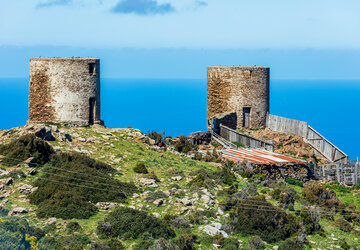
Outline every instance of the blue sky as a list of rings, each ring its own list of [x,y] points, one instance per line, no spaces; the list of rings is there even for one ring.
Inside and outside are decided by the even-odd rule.
[[[360,79],[359,63],[360,47],[360,0],[304,0],[300,1],[276,0],[114,0],[0,0],[0,68],[0,77],[24,77],[27,68],[18,68],[19,65],[27,65],[30,56],[96,56],[103,59],[103,64],[112,70],[103,70],[105,77],[162,77],[203,78],[207,65],[267,65],[272,67],[273,76],[277,78],[305,78]]]

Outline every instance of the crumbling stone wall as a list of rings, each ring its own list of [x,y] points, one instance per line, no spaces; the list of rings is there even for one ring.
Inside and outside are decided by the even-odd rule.
[[[101,123],[100,116],[100,60],[91,58],[31,58],[30,62],[29,87],[29,123],[47,122],[73,124],[82,126],[97,123]]]
[[[207,76],[207,126],[209,130],[211,125],[210,119],[231,112],[236,112],[237,116],[237,128],[243,127],[243,108],[250,108],[250,121],[249,128],[266,128],[266,116],[269,111],[269,77],[270,69],[267,67],[259,67],[255,66],[253,67],[208,67]]]
[[[211,120],[212,131],[219,135],[220,135],[220,124],[221,124],[230,128],[236,130],[237,124],[237,114],[234,112],[230,113],[227,113],[212,119]]]

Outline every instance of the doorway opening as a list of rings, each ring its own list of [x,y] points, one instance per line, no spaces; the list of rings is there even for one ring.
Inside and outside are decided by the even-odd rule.
[[[89,100],[89,123],[90,125],[94,124],[95,108],[95,98],[93,97],[92,96]]]
[[[244,107],[243,110],[243,127],[248,128],[250,127],[250,116],[251,108],[249,107]]]

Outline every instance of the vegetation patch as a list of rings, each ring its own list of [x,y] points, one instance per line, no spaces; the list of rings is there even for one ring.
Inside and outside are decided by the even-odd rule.
[[[240,202],[233,212],[230,215],[230,225],[234,227],[236,233],[240,233],[245,236],[250,235],[257,235],[267,242],[271,243],[289,238],[300,229],[300,225],[297,222],[295,217],[286,213],[265,200],[266,199],[256,197]]]
[[[329,208],[343,209],[346,205],[340,201],[336,196],[336,192],[332,190],[324,186],[323,186],[315,181],[309,181],[304,187],[302,191],[302,194],[305,200],[306,200],[312,204],[314,204],[322,206]]]
[[[161,142],[162,142],[163,137],[165,133],[166,132],[161,132],[161,133],[154,131],[153,131],[149,133],[148,132],[147,136],[155,141],[155,145],[157,145]]]
[[[272,197],[276,200],[281,203],[284,209],[294,210],[294,207],[295,201],[299,199],[300,198],[299,196],[294,189],[283,184],[279,184],[279,187],[274,189],[272,192]]]
[[[31,249],[30,243],[26,239],[26,235],[34,236],[38,240],[44,237],[44,232],[37,228],[31,227],[25,219],[21,219],[12,217],[5,218],[0,221],[0,249]]]
[[[303,248],[301,244],[296,242],[296,240],[292,239],[286,239],[286,240],[281,242],[278,249],[281,250],[302,250]]]
[[[134,168],[133,169],[135,173],[147,174],[148,173],[148,169],[146,167],[144,162],[138,162]]]
[[[167,197],[167,196],[164,192],[160,191],[155,191],[157,192],[152,192],[148,194],[145,200],[148,202],[153,202],[158,199],[166,199]]]
[[[165,223],[151,215],[147,214],[146,212],[140,211],[133,209],[124,207],[120,207],[115,209],[112,213],[107,216],[103,222],[99,223],[98,228],[98,233],[103,236],[110,238],[115,237],[119,237],[123,239],[137,239],[141,236],[145,234],[150,234],[153,239],[164,238],[166,239],[175,237],[175,232]]]
[[[197,237],[196,235],[188,234],[183,234],[185,235],[181,235],[172,242],[180,249],[183,250],[194,250],[196,249],[194,245],[196,242],[197,244]]]
[[[189,185],[187,186],[207,187],[205,188],[212,187],[223,184],[232,185],[233,185],[236,180],[235,176],[230,170],[225,167],[222,167],[217,170],[213,171],[207,171],[203,169],[190,173],[190,175],[197,176],[187,184]]]
[[[76,232],[82,230],[82,228],[78,222],[74,221],[70,222],[66,225],[67,232],[68,231],[70,233]]]
[[[38,189],[33,193],[29,195],[30,203],[38,205],[38,209],[37,213],[39,217],[54,217],[66,219],[76,218],[81,219],[88,218],[96,213],[97,209],[92,203],[111,201],[114,202],[121,202],[125,201],[126,197],[137,191],[136,185],[130,183],[126,183],[113,179],[109,175],[115,171],[108,165],[94,160],[81,154],[75,153],[67,154],[63,153],[58,155],[53,156],[50,161],[42,171],[43,175],[36,180],[34,184]]]
[[[286,178],[286,182],[291,185],[295,185],[301,187],[303,187],[303,182],[296,180],[292,178]]]
[[[345,220],[341,218],[337,220],[334,223],[334,225],[340,229],[341,231],[346,232],[351,232],[353,229],[350,223]]]
[[[1,160],[3,165],[11,166],[16,165],[23,161],[27,160],[28,158],[33,157],[32,163],[36,165],[37,164],[41,165],[47,163],[54,152],[53,148],[46,142],[38,138],[34,134],[29,134],[20,137],[8,144],[4,145],[0,145],[0,154],[6,157]]]
[[[174,146],[175,150],[181,153],[187,154],[189,152],[195,149],[192,145],[189,139],[185,136],[180,136],[176,139],[178,139]]]
[[[318,209],[315,207],[304,207],[300,212],[300,217],[304,227],[305,227],[305,233],[309,235],[319,232],[322,232],[323,230],[319,222],[320,222],[320,218]]]
[[[83,249],[83,246],[88,244],[91,243],[91,242],[88,236],[82,233],[75,233],[71,235],[62,236],[64,235],[55,235],[55,237],[45,236],[47,237],[42,238],[39,244],[40,249]]]

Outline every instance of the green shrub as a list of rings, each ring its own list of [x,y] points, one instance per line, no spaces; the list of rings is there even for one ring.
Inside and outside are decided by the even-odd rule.
[[[97,207],[92,204],[88,202],[80,196],[76,194],[69,192],[57,192],[53,197],[41,203],[37,212],[38,217],[42,218],[46,218],[56,216],[57,218],[68,219],[76,218],[81,219],[86,219],[94,215],[98,211]]]
[[[239,249],[239,243],[238,239],[234,238],[232,238],[228,237],[230,238],[225,238],[223,242],[223,244],[221,248],[227,250],[235,250]]]
[[[70,219],[74,218],[81,219],[86,219],[94,215],[98,210],[96,206],[89,202],[80,195],[76,193],[69,191],[58,191],[52,196],[48,199],[40,203],[37,212],[38,217],[42,218],[55,217],[65,219]]]
[[[360,214],[355,210],[355,206],[354,208],[350,205],[348,210],[345,209],[341,211],[341,214],[345,220],[356,225],[360,225]]]
[[[98,162],[88,157],[76,153],[68,154],[53,155],[48,166],[42,169],[43,175],[33,183],[39,188],[29,196],[31,203],[39,206],[37,212],[40,217],[55,217],[67,219],[77,218],[85,219],[95,214],[97,210],[93,203],[110,201],[115,202],[123,202],[127,196],[137,191],[136,185],[130,183],[126,183],[113,179],[108,175],[115,171],[108,165],[104,163]]]
[[[213,237],[205,233],[203,233],[198,237],[198,241],[202,248],[207,247],[211,247],[213,243]]]
[[[252,248],[257,249],[263,249],[265,245],[264,241],[259,237],[258,236],[254,236],[249,238],[249,244]]]
[[[78,222],[74,221],[70,222],[66,225],[67,232],[68,231],[70,233],[76,232],[82,230],[82,228]]]
[[[57,229],[55,224],[49,224],[51,225],[46,225],[43,229],[43,231],[47,234],[56,230]]]
[[[215,244],[221,246],[223,245],[224,240],[224,236],[222,234],[218,234],[218,235],[213,236],[213,244]]]
[[[214,171],[207,171],[203,169],[190,173],[190,175],[195,176],[193,175],[197,176],[186,185],[190,186],[205,187],[205,188],[214,187],[214,186],[223,184],[232,185],[236,182],[236,178],[234,174],[228,169],[224,167],[222,167]]]
[[[238,203],[238,204],[234,211],[230,213],[230,219],[229,224],[234,227],[235,232],[240,233],[245,236],[250,235],[258,235],[267,242],[271,243],[288,238],[296,232],[297,232],[300,227],[294,216],[290,215],[268,202],[264,198],[254,197]]]
[[[335,191],[336,192],[345,193],[349,193],[351,192],[351,188],[347,187],[343,185],[335,184],[324,184],[324,186],[330,189]],[[355,188],[357,186],[354,186],[354,190]],[[357,185],[359,185],[358,183]]]
[[[147,174],[148,172],[147,168],[146,167],[144,162],[138,162],[134,168],[133,169],[135,173]]]
[[[182,135],[177,138],[178,139],[174,146],[176,151],[187,154],[189,152],[193,150],[193,148],[189,139],[186,137]]]
[[[38,138],[32,134],[22,136],[6,145],[0,145],[0,154],[6,156],[6,157],[1,160],[3,165],[11,166],[19,164],[19,162],[24,161],[31,157],[34,157],[33,164],[38,164],[42,165],[48,162],[50,158],[54,153],[53,148],[46,142]]]
[[[201,159],[206,162],[214,162],[218,163],[222,162],[222,158],[221,160],[220,156],[216,150],[211,151],[213,152],[207,151],[206,155],[204,155]]]
[[[280,184],[279,187],[275,188],[271,193],[272,197],[276,200],[282,205],[284,209],[287,209],[291,207],[294,207],[295,201],[299,199],[300,198],[296,191],[290,187],[287,186],[283,184]]]
[[[35,237],[39,240],[44,236],[44,232],[40,229],[29,226],[28,222],[24,219],[17,218],[13,217],[8,217],[0,221],[0,249],[30,249],[30,244],[25,239],[25,235],[28,234]]]
[[[111,249],[107,242],[95,241],[91,243],[89,247],[90,250],[111,250]]]
[[[300,212],[300,217],[303,224],[305,228],[305,233],[309,235],[319,232],[324,231],[319,223],[320,218],[319,217],[319,213],[317,209],[312,207],[304,207]]]
[[[340,229],[342,231],[347,232],[351,232],[353,229],[350,223],[345,220],[341,218],[337,220],[334,223],[334,225]]]
[[[173,241],[173,242],[176,246],[180,248],[180,250],[194,250],[196,249],[194,245],[196,242],[197,244],[197,238],[195,235],[185,234],[186,235],[181,235]]]
[[[206,188],[208,187],[205,181],[206,177],[205,175],[200,174],[198,175],[188,183],[188,186],[205,187]]]
[[[250,178],[254,175],[254,171],[250,169],[245,169],[245,170],[240,172],[239,175],[240,173],[241,177],[246,178]]]
[[[340,243],[340,247],[345,250],[350,250],[351,248],[351,246],[347,243],[345,239],[343,239]]]
[[[341,202],[340,201],[336,196],[336,193],[332,190],[324,186],[323,186],[315,181],[310,181],[305,184],[303,189],[302,192],[304,199],[311,203],[329,208],[335,208],[339,210],[345,208],[345,204]]]
[[[150,247],[154,244],[150,241],[142,240],[144,241],[141,241],[134,245],[132,249],[135,250],[146,250],[150,248]]]
[[[118,239],[114,238],[110,239],[110,241],[109,239],[108,244],[111,250],[116,250],[125,249],[125,247]]]
[[[125,249],[124,245],[117,239],[114,238],[107,241],[108,242],[98,241],[92,242],[89,247],[90,250],[118,250]]]
[[[297,185],[295,186],[303,187],[303,182],[296,180],[292,178],[286,178],[286,182],[292,185]]]
[[[176,217],[172,219],[170,223],[173,227],[180,230],[185,231],[187,231],[183,229],[187,229],[190,228],[190,223],[189,219],[182,217]]]
[[[236,180],[236,176],[227,168],[223,167],[215,171],[210,174],[210,178],[217,180],[219,180],[220,179],[222,183],[218,183],[221,184],[223,183],[229,185],[233,185]]]
[[[225,200],[224,200],[220,202],[219,203],[219,207],[222,208],[220,209],[224,211],[228,211],[230,210],[237,205],[240,201],[237,199],[229,198]]]
[[[173,242],[169,241],[167,241],[163,238],[159,238],[161,239],[155,241],[154,245],[151,247],[147,249],[152,250],[175,250],[180,249],[175,246],[174,246]]]
[[[189,219],[191,223],[199,225],[204,223],[206,221],[211,218],[216,218],[216,211],[212,209],[207,209],[209,210],[200,211],[196,211],[192,212],[189,216]]]
[[[288,239],[284,241],[283,241],[279,244],[279,248],[277,249],[282,250],[302,250],[303,248],[301,244],[296,242],[296,240],[292,239]]]
[[[117,208],[105,218],[105,220],[98,225],[98,233],[103,236],[110,237],[120,237],[124,239],[137,239],[145,233],[150,233],[155,240],[161,237],[168,239],[175,236],[175,232],[166,225],[165,223],[151,215],[149,215],[145,212],[129,208],[123,207]]]
[[[157,144],[162,141],[163,137],[165,133],[166,132],[159,133],[155,131],[153,131],[149,133],[148,132],[147,136],[155,141],[155,144]]]
[[[87,235],[78,233],[74,233],[74,234],[68,236],[64,236],[57,234],[53,237],[49,236],[43,237],[39,243],[39,248],[42,249],[83,249],[86,244],[92,243]]]
[[[155,172],[152,172],[148,174],[147,177],[147,178],[152,179],[153,179],[157,182],[160,182],[160,179],[156,176]]]
[[[258,174],[254,174],[249,180],[251,182],[260,183],[266,180],[267,178],[264,174],[256,173]]]

